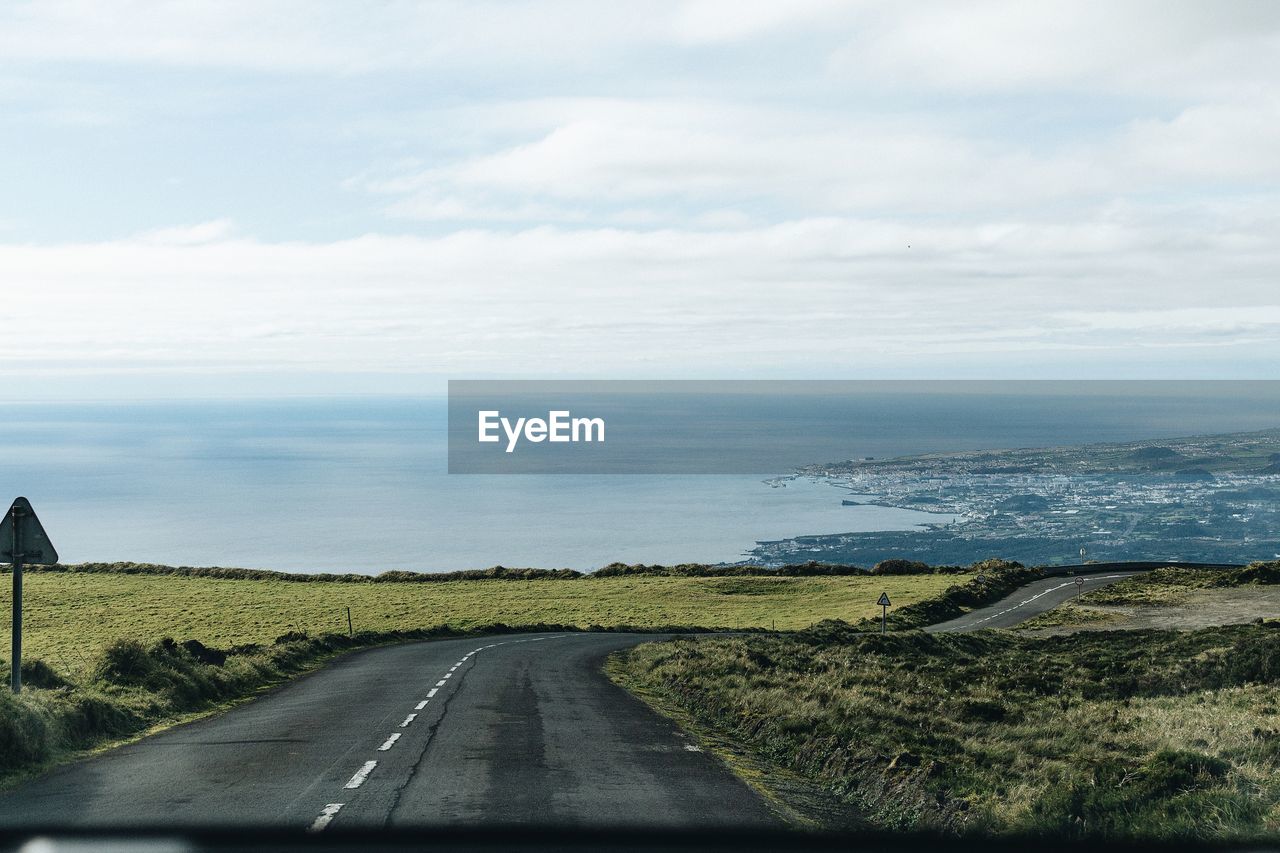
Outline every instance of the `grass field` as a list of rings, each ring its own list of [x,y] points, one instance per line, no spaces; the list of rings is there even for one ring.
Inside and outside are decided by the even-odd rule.
[[[350,606],[356,631],[408,630],[446,624],[459,629],[494,623],[529,624],[743,627],[797,629],[825,619],[855,620],[880,614],[874,602],[886,590],[897,608],[934,596],[967,578],[948,575],[854,577],[615,577],[568,580],[474,580],[428,583],[367,583],[215,579],[194,577],[75,572],[35,572],[25,575],[25,655],[42,659],[59,671],[78,676],[86,672],[101,649],[115,639],[135,639],[149,644],[165,636],[223,648],[239,644],[268,642],[287,632],[304,632],[312,636],[346,631],[346,608]],[[10,585],[8,576],[0,576],[0,634],[9,633]]]
[[[694,637],[640,646],[610,662],[615,678],[660,708],[780,770],[781,776],[800,776],[829,795],[843,824],[973,835],[998,834],[1180,840],[1184,839],[1280,839],[1280,625],[1228,626],[1193,632],[1162,631],[1095,633],[1036,639],[998,631],[967,635],[857,634],[833,625],[787,636]]]

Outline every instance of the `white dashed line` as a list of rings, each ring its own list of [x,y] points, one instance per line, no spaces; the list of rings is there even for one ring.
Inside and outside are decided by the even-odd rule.
[[[364,763],[360,770],[358,770],[344,786],[347,789],[355,789],[360,787],[364,782],[368,776],[377,765],[377,761],[371,760]]]
[[[970,624],[977,625],[997,618],[1033,602],[1039,598],[1050,593],[1072,585],[1076,582],[1073,580],[1068,582],[1046,590],[1013,606],[992,615],[976,621]],[[1099,579],[1110,579],[1114,578],[1125,577],[1125,575],[1110,575]]]
[[[1046,590],[1023,601],[1018,604],[1001,611],[992,615],[976,621],[972,624],[979,624],[999,617],[1028,604],[1050,593],[1074,584],[1074,580]]]
[[[482,651],[510,643],[527,642],[557,638],[565,635],[557,635],[550,637],[527,638],[496,643],[476,648],[462,657],[426,694],[426,699],[419,701],[415,706],[414,711],[421,711],[447,681],[468,659]],[[343,806],[343,803],[328,803],[309,827],[310,832],[319,832],[324,830]],[[343,787],[347,789],[357,789],[362,785],[379,763],[375,760],[365,762]],[[388,751],[401,737],[401,733],[393,733],[378,747],[378,751]],[[410,713],[400,725],[401,729],[407,727],[417,718],[418,713]],[[699,747],[688,745],[685,748],[691,751],[702,751]]]
[[[703,750],[699,747],[695,745],[691,744],[687,744],[683,746],[686,751],[695,752],[702,752]]]
[[[328,803],[313,822],[309,828],[309,832],[319,832],[325,829],[344,804],[342,803]]]

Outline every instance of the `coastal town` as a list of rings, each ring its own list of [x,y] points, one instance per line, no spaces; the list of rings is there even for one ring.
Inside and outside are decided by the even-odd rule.
[[[1280,429],[1263,432],[1077,447],[937,454],[886,460],[858,460],[805,467],[796,476],[822,479],[848,492],[841,500],[848,506],[863,503],[937,513],[939,521],[914,530],[810,536],[759,543],[751,555],[772,565],[811,559],[866,564],[894,556],[949,563],[995,556],[1035,563],[1124,560],[1240,561],[1280,558],[1280,537],[1276,534],[1280,510]]]

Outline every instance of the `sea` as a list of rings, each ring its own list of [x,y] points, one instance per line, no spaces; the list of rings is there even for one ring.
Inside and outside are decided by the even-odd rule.
[[[599,474],[450,475],[447,471],[447,412],[444,398],[346,398],[0,403],[0,502],[24,494],[32,503],[64,562],[130,561],[189,566],[234,566],[296,572],[442,571],[503,566],[589,570],[614,563],[736,562],[758,542],[802,535],[907,529],[951,521],[951,516],[867,505],[842,506],[846,492],[824,481],[790,477],[787,471],[719,475]],[[1154,395],[1118,406],[1114,398],[1022,400],[1016,418],[995,401],[967,394],[962,416],[915,403],[884,409],[894,416],[824,420],[823,429],[837,430],[848,459],[987,448],[1055,446],[1280,427],[1275,397],[1246,395],[1230,405],[1212,393],[1194,401]]]

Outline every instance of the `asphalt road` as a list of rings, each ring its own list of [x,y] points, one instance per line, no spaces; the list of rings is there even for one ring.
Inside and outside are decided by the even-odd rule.
[[[1011,595],[996,603],[973,611],[955,619],[924,628],[926,632],[962,632],[990,628],[1009,628],[1053,608],[1078,595],[1145,572],[1145,570],[1088,575],[1057,576],[1033,582],[1014,591]]]
[[[680,730],[608,680],[600,669],[607,654],[654,637],[616,634],[530,635],[404,644],[356,653],[226,713],[182,726],[56,770],[0,797],[0,826],[117,827],[267,826],[312,827],[523,825],[597,827],[778,827],[781,823],[761,798],[712,756],[700,751]]]

